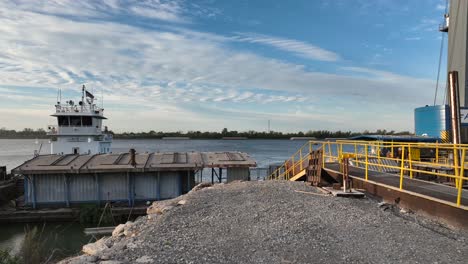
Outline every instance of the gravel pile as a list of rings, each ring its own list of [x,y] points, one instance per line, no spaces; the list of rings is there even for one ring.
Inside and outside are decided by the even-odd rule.
[[[176,199],[154,204],[149,210],[150,215],[140,218],[136,221],[116,228],[112,237],[103,239],[84,248],[85,255],[63,261],[62,263],[468,263],[468,234],[461,231],[454,231],[437,224],[411,214],[402,214],[394,208],[380,207],[376,201],[369,199],[351,199],[326,196],[317,189],[298,182],[283,182],[265,181],[263,182],[236,182],[228,184],[222,184],[192,192]]]

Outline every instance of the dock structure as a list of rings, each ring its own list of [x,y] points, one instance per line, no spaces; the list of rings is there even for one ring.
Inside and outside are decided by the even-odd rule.
[[[174,198],[191,190],[196,185],[195,173],[205,168],[218,169],[220,175],[226,169],[227,180],[240,179],[249,179],[250,167],[255,167],[256,163],[248,154],[239,152],[178,152],[156,153],[136,153],[132,149],[129,153],[84,155],[46,155],[38,156],[13,169],[12,173],[24,176],[25,204],[34,208],[55,206],[60,207],[70,207],[74,205],[87,203],[104,204],[108,202],[121,202],[131,207],[138,202],[144,202]]]
[[[312,184],[322,186],[340,184],[344,186],[350,184],[352,188],[364,190],[369,194],[382,198],[386,202],[394,204],[406,209],[423,214],[450,225],[468,229],[468,190],[466,190],[468,181],[468,145],[460,144],[447,144],[424,142],[398,142],[340,140],[336,141],[309,141],[292,156],[267,177],[272,180],[306,181]]]
[[[314,137],[291,137],[290,140],[316,140],[316,138]]]

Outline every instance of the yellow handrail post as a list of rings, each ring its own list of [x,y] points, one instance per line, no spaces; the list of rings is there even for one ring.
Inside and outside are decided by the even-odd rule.
[[[412,180],[413,176],[412,163],[412,156],[411,149],[411,145],[409,145],[408,148],[409,158],[408,156],[409,162],[409,167],[410,177]]]
[[[465,165],[466,150],[467,149],[463,148],[462,153],[462,158],[461,160],[462,166],[460,170],[459,177],[458,182],[459,180],[458,187],[457,202],[457,206],[460,207],[461,203],[462,190],[463,186],[463,182]]]
[[[382,171],[382,169],[380,165],[381,165],[381,144],[382,143],[378,142],[378,170],[381,171]]]
[[[295,164],[294,157],[293,155],[291,159],[292,161],[292,174],[294,177],[295,173]]]
[[[338,157],[338,161],[340,165],[340,172],[343,172],[343,163],[341,162],[343,157],[342,148],[342,144],[340,141],[339,146]]]
[[[339,162],[340,154],[339,148],[339,144],[337,142],[336,144],[336,148],[337,158],[338,163]]]
[[[391,155],[393,159],[395,157],[394,153],[394,149],[393,140],[391,142]]]
[[[322,148],[321,146],[322,150],[322,168],[325,168],[325,152],[326,154],[325,149],[325,145],[326,144],[322,143]],[[311,157],[310,155],[309,160]]]
[[[458,183],[457,176],[458,178],[459,160],[459,155],[458,150],[455,145],[456,144],[453,144],[453,148],[454,164],[455,183],[456,188],[458,188]]]
[[[366,143],[365,148],[365,180],[368,181],[368,147]]]
[[[436,159],[436,163],[439,163],[439,150],[438,143],[436,140],[436,153],[435,151]]]
[[[299,159],[300,167],[300,171],[302,171],[303,167],[303,162],[302,153],[302,149],[300,149],[299,152]]]
[[[401,191],[403,188],[403,183],[404,167],[404,156],[405,146],[402,146],[402,155],[401,160],[400,177],[400,185],[399,187]]]

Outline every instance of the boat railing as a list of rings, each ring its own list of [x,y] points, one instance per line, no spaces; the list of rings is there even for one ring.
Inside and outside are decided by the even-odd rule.
[[[93,105],[92,106],[86,105],[78,106],[80,105],[56,105],[56,113],[91,113],[96,114],[103,115],[103,109]]]
[[[47,135],[57,135],[58,133],[58,126],[56,125],[48,125]]]

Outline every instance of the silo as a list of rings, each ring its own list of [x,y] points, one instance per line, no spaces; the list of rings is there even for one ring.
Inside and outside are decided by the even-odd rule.
[[[448,105],[436,105],[434,106],[430,106],[420,107],[415,109],[415,134],[419,136],[426,135],[430,137],[437,137],[441,138],[442,142],[449,142],[450,138],[450,113]]]

